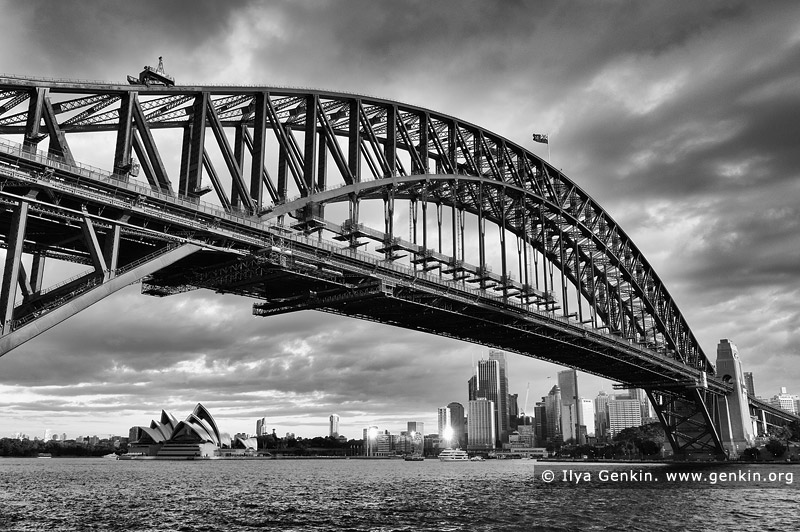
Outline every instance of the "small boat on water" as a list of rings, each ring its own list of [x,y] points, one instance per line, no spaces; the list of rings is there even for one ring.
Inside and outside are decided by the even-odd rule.
[[[468,461],[469,457],[466,451],[459,449],[446,448],[448,449],[443,449],[439,455],[440,461]]]
[[[408,454],[404,456],[404,460],[407,461],[424,461],[424,456],[420,454]]]
[[[479,461],[481,462],[486,460],[481,456],[480,456],[477,455],[470,458],[470,461]]]

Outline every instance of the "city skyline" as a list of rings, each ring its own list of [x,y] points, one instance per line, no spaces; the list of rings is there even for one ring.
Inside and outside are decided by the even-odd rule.
[[[620,427],[637,426],[649,420],[655,421],[651,406],[643,391],[638,389],[606,391],[602,389],[583,393],[589,386],[578,382],[594,382],[596,377],[570,369],[560,370],[552,376],[565,386],[554,385],[552,390],[537,396],[545,400],[554,388],[559,391],[556,402],[558,408],[556,418],[549,420],[551,434],[557,424],[557,438],[566,441],[574,438],[578,422],[575,418],[577,410],[570,406],[572,397],[582,403],[580,424],[586,428],[586,436],[602,438],[602,428],[609,431],[610,438],[620,431]],[[250,420],[254,430],[230,430],[230,434],[266,435],[275,433],[279,438],[289,434],[303,438],[310,438],[330,436],[333,429],[337,429],[337,436],[343,436],[350,440],[357,440],[364,431],[371,427],[393,434],[412,431],[419,427],[429,427],[425,435],[442,434],[442,413],[457,404],[462,408],[461,412],[468,418],[470,400],[468,391],[464,399],[451,401],[445,406],[436,407],[436,414],[432,415],[433,423],[423,416],[416,420],[399,421],[388,427],[373,421],[361,427],[354,422],[342,424],[342,417],[332,412],[326,419],[325,429],[319,432],[297,433],[297,426],[285,425],[280,428],[271,426],[266,417]],[[76,437],[46,427],[41,438],[39,434],[13,430],[10,434],[0,434],[0,438],[7,437],[25,437],[32,439],[48,440],[55,436],[60,440],[73,440],[77,438],[106,437],[124,437],[126,431],[95,434],[85,431]],[[800,395],[786,387],[782,387],[773,394],[760,397],[766,402],[795,414],[800,412]],[[607,410],[609,402],[616,402],[617,417],[625,421],[618,421],[614,427]],[[543,412],[537,412],[533,406],[527,414],[520,408],[520,417],[525,415],[534,419],[534,423],[538,423]],[[487,350],[485,362],[505,356],[506,352],[495,350]],[[340,426],[351,427],[354,436],[341,432]],[[500,441],[499,430],[492,420],[492,429]],[[497,420],[497,412],[492,404],[493,418]],[[480,415],[483,420],[488,414],[482,410]],[[568,389],[566,398],[561,389]],[[569,418],[569,429],[564,425]],[[536,400],[533,404],[545,404]],[[498,374],[500,368],[494,367]],[[455,422],[449,418],[450,425]]]
[[[664,282],[710,359],[720,338],[730,338],[739,348],[744,370],[753,373],[756,393],[768,398],[783,386],[798,392],[800,365],[794,339],[798,312],[800,156],[791,141],[799,135],[794,74],[800,47],[796,24],[800,6],[788,3],[720,7],[701,4],[648,3],[632,9],[628,3],[587,5],[574,11],[557,4],[473,4],[459,10],[445,2],[420,8],[418,4],[355,2],[350,10],[331,5],[239,3],[231,4],[161,3],[113,4],[101,10],[92,2],[51,3],[34,0],[6,5],[0,25],[0,42],[13,51],[25,42],[25,53],[5,54],[1,71],[35,77],[123,81],[160,57],[178,83],[254,84],[314,87],[373,95],[433,109],[485,127],[547,158],[592,196],[627,232]],[[436,426],[435,408],[463,395],[462,369],[486,351],[462,342],[314,312],[263,319],[252,317],[250,300],[201,290],[160,299],[142,296],[134,284],[0,358],[0,434],[40,431],[114,433],[141,422],[163,405],[182,412],[201,400],[233,431],[252,431],[252,420],[263,417],[279,432],[324,434],[331,411],[342,415],[341,433],[353,437],[364,425],[401,426],[411,418]],[[511,390],[524,392],[529,381],[537,399],[551,389],[558,366],[509,354]],[[78,161],[109,169],[91,134],[72,146]],[[532,143],[531,133],[548,134],[549,145]],[[598,380],[593,387],[611,390],[611,382]],[[175,164],[181,153],[170,153],[165,164]]]
[[[363,426],[359,421],[349,420],[334,413],[325,416],[324,423],[318,422],[307,425],[309,432],[299,433],[296,427],[304,425],[292,425],[288,420],[291,416],[282,416],[275,418],[274,422],[269,418],[262,415],[246,420],[233,421],[241,430],[229,430],[231,434],[242,432],[257,435],[258,427],[262,425],[266,434],[271,434],[274,428],[279,437],[288,431],[306,437],[326,436],[331,427],[331,417],[336,416],[340,435],[344,435],[351,439],[356,439],[365,426],[377,426],[382,430],[388,430],[400,433],[411,421],[399,415],[393,416],[389,422],[385,424],[375,420],[369,421]],[[513,356],[513,361],[519,362],[526,357],[502,351],[482,348],[484,352],[477,357],[487,360],[491,357],[508,356]],[[438,407],[434,407],[433,414],[419,416],[420,422],[431,429],[427,432],[432,434],[437,431],[432,427],[437,427],[437,411]],[[464,392],[463,397],[459,397],[448,400],[446,404],[459,403],[464,407],[464,415],[468,414],[467,405],[469,401],[468,393]],[[469,373],[475,371],[475,362],[471,361],[463,369],[464,373],[461,377],[462,382]],[[25,433],[32,437],[38,436],[38,432],[34,432],[18,430],[11,430],[9,435],[0,433],[0,437],[9,437],[16,433]],[[129,426],[118,432],[99,433],[98,435],[126,435]],[[64,432],[46,427],[39,430],[60,434]],[[598,381],[604,381],[588,374],[581,374],[587,379]],[[140,425],[145,422],[140,419],[130,426]],[[510,384],[508,388],[509,393],[513,393],[516,389]],[[529,415],[533,415],[533,402],[531,402]],[[221,425],[228,427],[228,422],[220,421]],[[521,413],[524,409],[524,405],[518,405]],[[158,409],[150,417],[154,416],[162,410]],[[227,419],[214,413],[221,420]],[[557,370],[560,366],[550,365]],[[315,434],[313,427],[319,427]],[[171,406],[166,410],[173,410]]]

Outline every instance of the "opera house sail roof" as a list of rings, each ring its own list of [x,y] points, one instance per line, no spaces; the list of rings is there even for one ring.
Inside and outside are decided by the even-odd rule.
[[[177,421],[175,417],[162,410],[159,422],[153,419],[149,426],[135,427],[136,441],[131,442],[131,452],[135,454],[163,457],[183,458],[200,457],[208,457],[219,454],[220,449],[256,450],[257,446],[256,438],[236,438],[233,442],[227,433],[221,433],[212,415],[202,404],[198,403],[192,412],[182,421]]]

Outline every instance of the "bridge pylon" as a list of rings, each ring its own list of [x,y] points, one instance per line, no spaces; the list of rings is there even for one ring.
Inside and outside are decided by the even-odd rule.
[[[717,347],[717,374],[727,383],[732,384],[732,391],[723,397],[720,406],[720,433],[723,444],[730,458],[735,459],[747,448],[754,444],[754,429],[750,414],[748,395],[737,347],[727,339],[721,339]]]

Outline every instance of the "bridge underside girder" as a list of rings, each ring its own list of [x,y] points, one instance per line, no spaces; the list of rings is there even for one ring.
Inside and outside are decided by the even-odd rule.
[[[202,254],[211,261],[200,267],[191,257],[192,266],[180,262],[148,278],[142,287],[145,294],[165,295],[195,288],[202,288],[256,298],[262,301],[254,305],[254,315],[268,316],[303,310],[318,310],[467,341],[565,365],[621,382],[650,383],[671,383],[676,386],[685,386],[687,382],[694,383],[674,361],[654,359],[636,346],[613,335],[601,335],[566,319],[555,318],[545,312],[528,312],[519,307],[511,309],[495,300],[481,296],[478,290],[445,290],[421,278],[412,282],[392,278],[384,272],[373,274],[349,266],[346,258],[328,256],[322,264],[303,256],[302,250],[295,245],[291,254],[267,251],[260,255],[226,261],[224,255]]]

